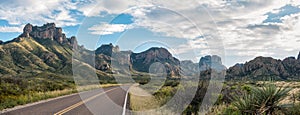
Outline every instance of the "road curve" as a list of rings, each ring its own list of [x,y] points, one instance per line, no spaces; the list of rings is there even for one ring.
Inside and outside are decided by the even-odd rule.
[[[121,86],[112,87],[101,89],[97,89],[80,93],[81,94],[72,95],[52,100],[42,103],[36,104],[22,108],[10,111],[7,111],[0,114],[2,115],[63,115],[116,115],[120,115],[124,114],[123,111],[123,106],[129,104],[124,104],[127,91],[128,90],[130,86],[129,85],[125,85],[120,87]],[[125,115],[130,115],[130,113],[126,108],[125,113]]]

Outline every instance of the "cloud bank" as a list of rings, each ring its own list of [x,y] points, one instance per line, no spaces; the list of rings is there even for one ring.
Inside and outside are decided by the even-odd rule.
[[[299,9],[300,1],[272,0],[251,0],[247,1],[239,0],[222,1],[210,0],[200,1],[196,0],[182,1],[177,1],[161,0],[157,1],[151,0],[132,0],[128,1],[120,0],[85,0],[87,1],[75,0],[70,1],[68,0],[39,1],[31,0],[26,1],[18,0],[13,0],[9,1],[4,1],[0,3],[0,19],[8,22],[9,26],[4,26],[0,27],[0,32],[19,32],[20,30],[16,26],[29,22],[36,24],[41,24],[47,22],[55,22],[59,26],[70,26],[79,25],[84,17],[95,17],[104,18],[108,16],[116,16],[122,13],[126,13],[134,17],[132,24],[112,24],[109,22],[105,22],[89,27],[90,34],[103,35],[111,35],[115,33],[123,32],[128,29],[139,28],[145,28],[154,33],[158,33],[163,36],[174,37],[175,39],[187,39],[188,42],[176,47],[175,52],[179,55],[188,52],[196,51],[197,55],[200,56],[211,54],[224,55],[221,57],[236,57],[232,60],[228,59],[229,63],[244,61],[256,56],[271,56],[277,58],[282,58],[287,56],[294,55],[300,50],[300,20],[300,7]]]

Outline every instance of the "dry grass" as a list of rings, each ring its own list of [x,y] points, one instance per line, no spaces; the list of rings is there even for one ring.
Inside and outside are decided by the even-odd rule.
[[[257,84],[261,85],[262,84],[273,84],[277,86],[278,87],[284,87],[291,88],[291,91],[290,91],[288,96],[283,100],[282,99],[281,104],[288,104],[295,103],[299,103],[300,101],[296,100],[295,97],[296,96],[300,94],[300,82],[291,82],[281,81],[277,81],[275,82],[258,82]]]
[[[161,106],[164,101],[157,98],[143,89],[139,87],[137,86],[139,85],[133,85],[130,89],[130,107],[133,112],[132,114],[136,114],[151,115],[172,115],[176,113],[174,113],[168,109],[162,108]]]
[[[121,84],[106,84],[102,85],[94,85],[80,86],[74,89],[68,89],[51,91],[43,92],[33,92],[29,94],[17,96],[8,96],[3,99],[3,103],[2,101],[0,105],[0,110],[6,109],[7,108],[11,108],[18,105],[22,105],[35,102],[42,100],[48,99],[70,94],[79,92],[86,91],[102,87],[102,88],[107,87],[118,86]]]
[[[220,115],[225,114],[223,112],[227,109],[229,105],[223,104],[219,105],[217,105],[213,106],[211,110],[207,113],[205,114],[208,115]]]
[[[98,88],[112,87],[115,86],[119,86],[122,84],[102,84],[100,85],[90,85],[82,86],[78,86],[76,90],[79,92],[84,91],[90,90]]]
[[[141,88],[140,88],[136,85],[135,85],[130,88],[130,108],[134,111],[142,111],[154,109],[159,107],[160,105],[159,101],[152,95],[147,92]]]

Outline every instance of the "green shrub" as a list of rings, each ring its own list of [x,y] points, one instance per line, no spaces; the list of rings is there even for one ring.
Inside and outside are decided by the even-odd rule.
[[[243,85],[242,87],[242,91],[243,90],[249,93],[250,91],[251,93],[251,87],[247,85]]]
[[[287,107],[283,109],[283,113],[287,115],[300,115],[300,103],[296,104],[293,104],[292,107]]]
[[[229,108],[225,108],[223,112],[222,110],[222,115],[241,115],[241,112],[235,108],[231,105],[229,106],[227,107]]]
[[[286,88],[278,88],[274,85],[266,85],[261,88],[253,87],[251,87],[251,92],[243,95],[242,97],[236,95],[235,102],[232,103],[241,113],[246,114],[275,114],[275,112],[282,109],[281,105],[278,103],[282,100],[288,95],[288,92],[292,89]]]

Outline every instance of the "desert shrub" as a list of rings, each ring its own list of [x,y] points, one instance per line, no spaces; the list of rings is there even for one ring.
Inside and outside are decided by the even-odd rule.
[[[300,103],[296,104],[293,104],[292,107],[287,107],[283,109],[283,113],[287,115],[300,115]]]
[[[243,114],[275,114],[277,111],[282,109],[282,107],[279,102],[285,98],[288,94],[288,92],[292,89],[286,88],[281,88],[283,87],[278,88],[274,85],[266,85],[261,88],[255,87],[251,87],[251,92],[245,94],[241,96],[236,96],[235,100],[232,104]]]
[[[168,86],[175,87],[179,84],[179,80],[166,80],[165,84],[164,85],[164,86]]]
[[[242,87],[242,91],[243,90],[249,93],[250,91],[251,93],[251,87],[247,85],[243,85]]]
[[[241,115],[241,112],[237,110],[236,111],[236,107],[235,109],[232,105],[230,105],[224,109],[221,113],[223,115]]]

